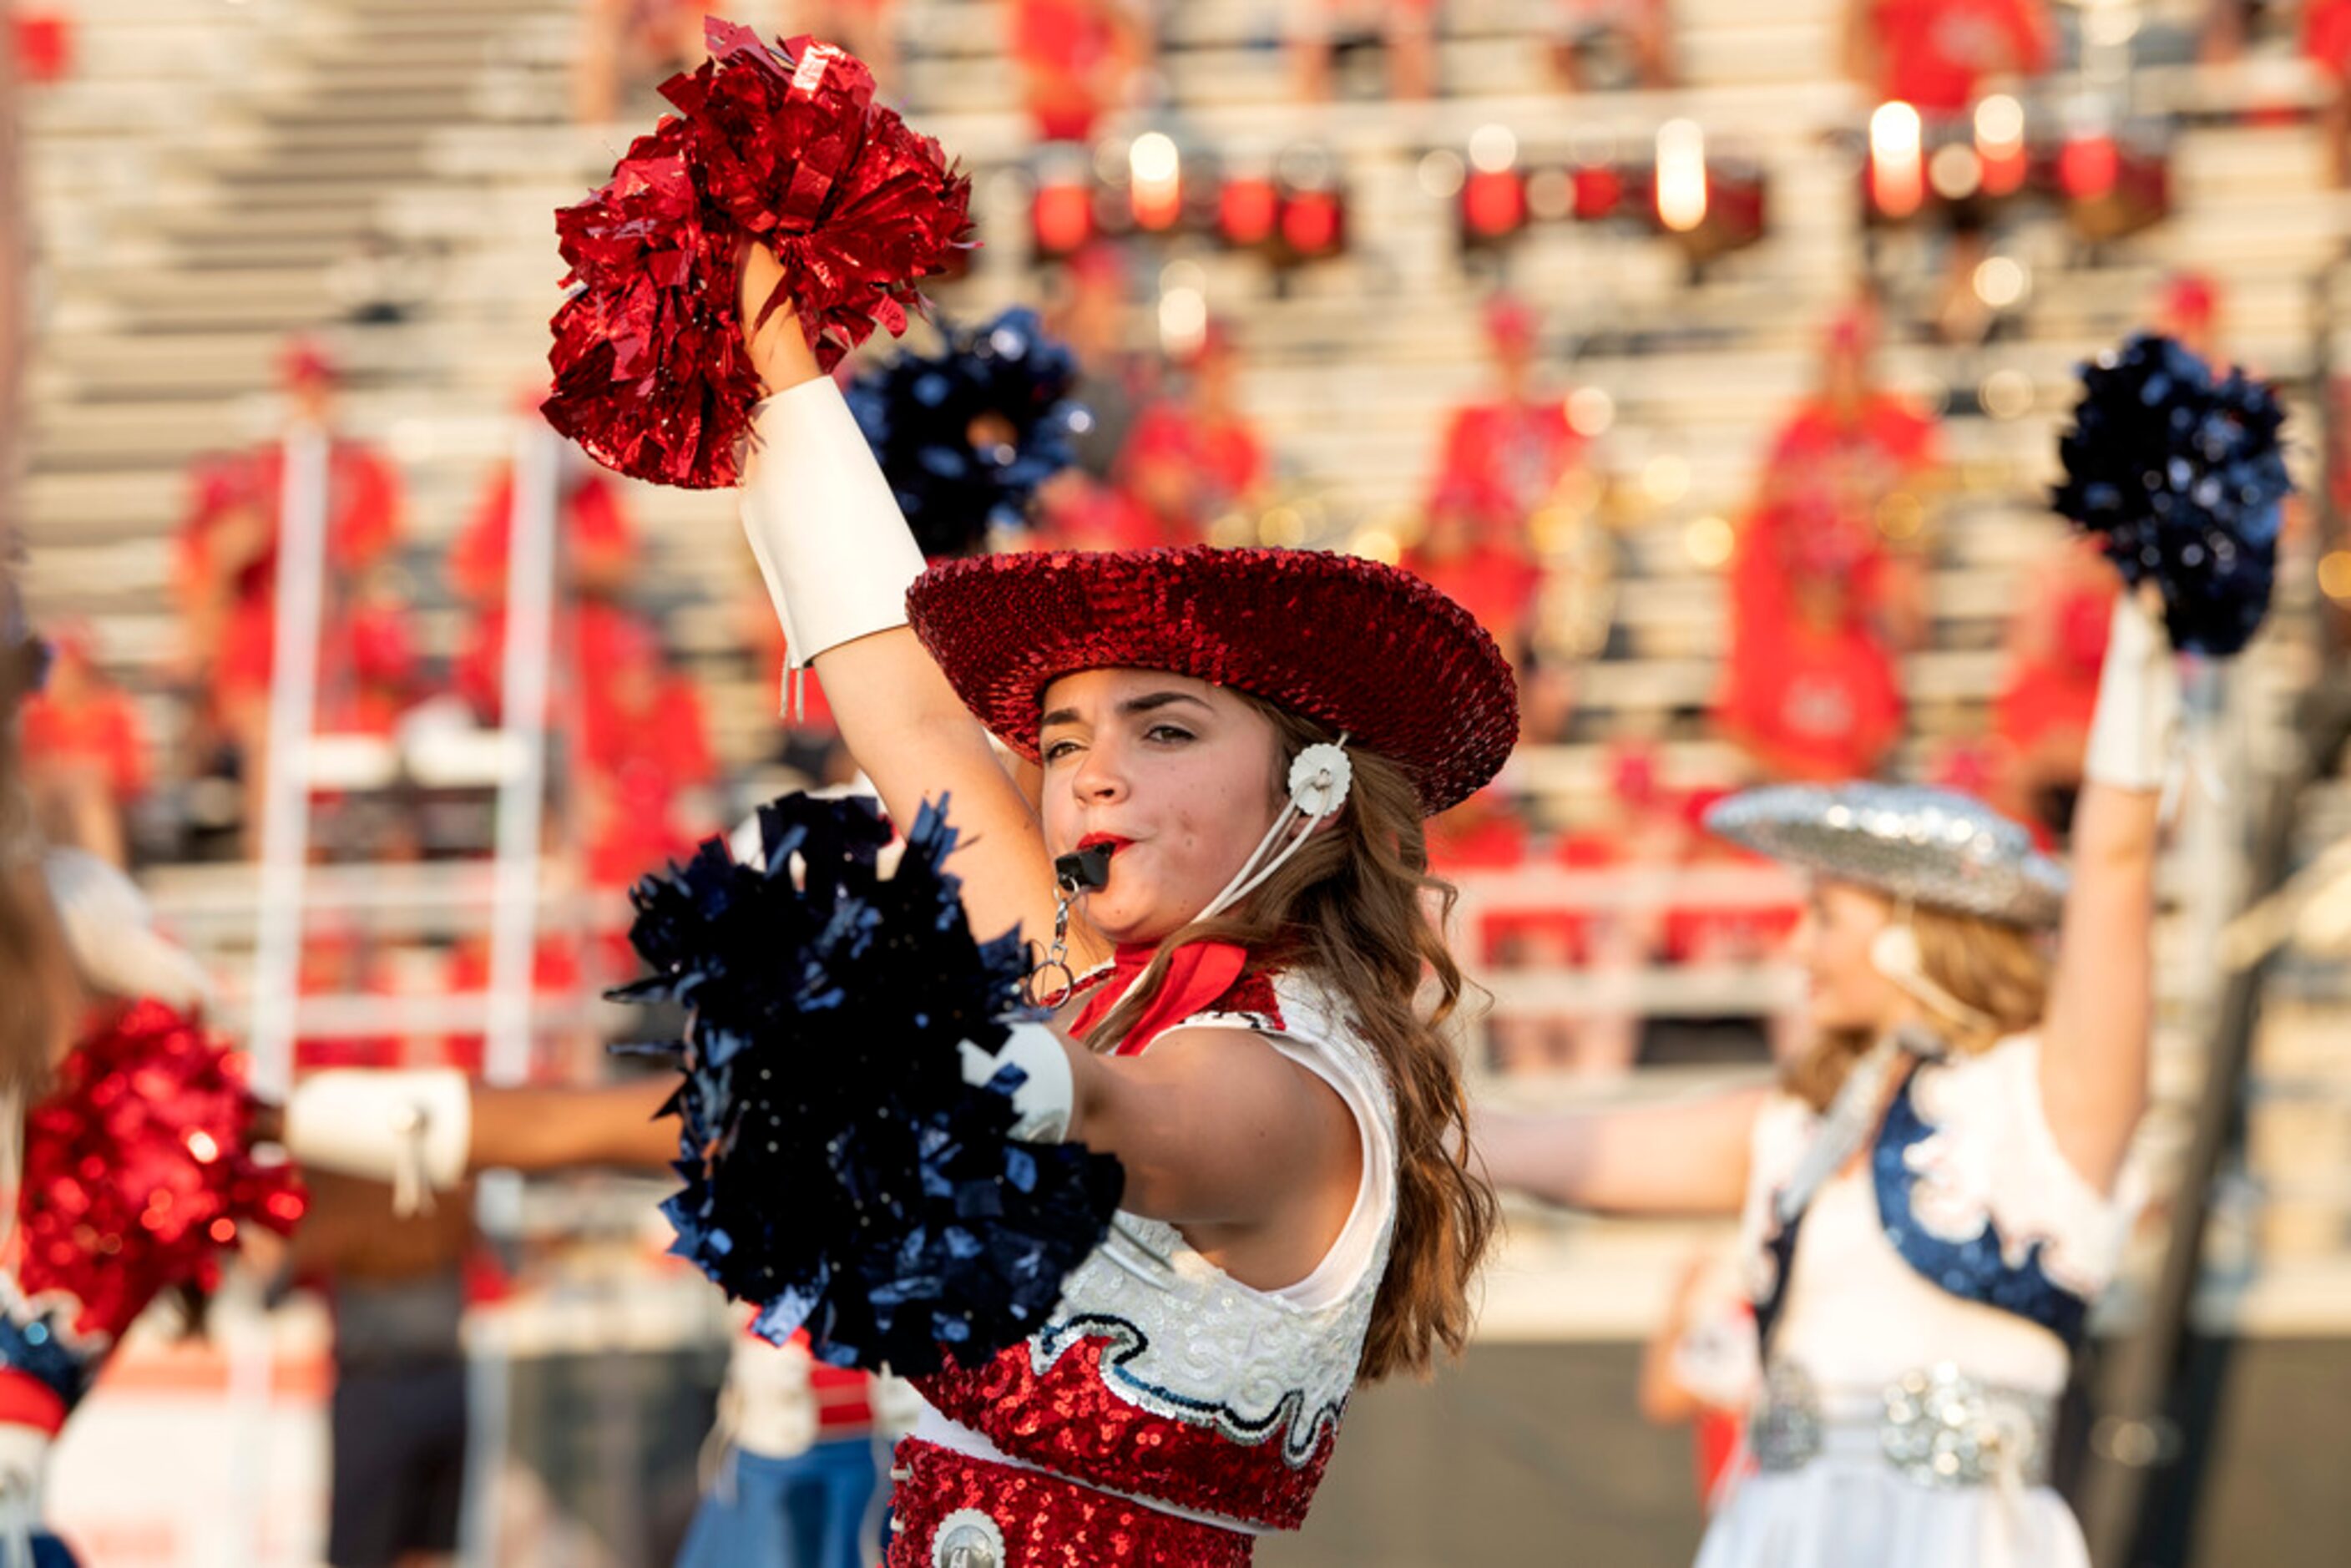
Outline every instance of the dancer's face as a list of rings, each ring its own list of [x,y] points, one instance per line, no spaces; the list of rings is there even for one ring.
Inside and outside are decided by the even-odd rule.
[[[1106,886],[1080,899],[1079,911],[1103,936],[1114,942],[1155,942],[1192,920],[1233,879],[1278,814],[1280,745],[1272,722],[1258,707],[1230,692],[1195,679],[1150,671],[1103,669],[1065,676],[1047,689],[1040,736],[1043,825],[1050,852],[1058,856],[1105,838],[1116,841]]]
[[[1893,904],[1883,895],[1852,883],[1820,878],[1811,889],[1804,917],[1793,939],[1793,955],[1808,977],[1811,1021],[1815,1028],[1825,1030],[1863,1030],[1876,1033],[1891,1025],[1905,1004],[1905,994],[1878,970],[1870,956],[1871,943],[1893,918]]]

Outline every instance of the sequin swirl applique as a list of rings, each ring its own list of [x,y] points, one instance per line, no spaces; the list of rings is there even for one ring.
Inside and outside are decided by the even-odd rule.
[[[1084,1313],[1049,1327],[1029,1342],[1039,1371],[1046,1374],[1069,1348],[1088,1340],[1101,1340],[1099,1367],[1104,1381],[1159,1415],[1191,1425],[1213,1427],[1232,1442],[1251,1447],[1278,1440],[1285,1461],[1296,1467],[1310,1463],[1325,1446],[1344,1414],[1344,1396],[1307,1414],[1303,1388],[1283,1388],[1271,1406],[1256,1415],[1238,1410],[1222,1399],[1195,1396],[1152,1381],[1147,1375],[1153,1346],[1150,1337],[1132,1322],[1102,1313]]]
[[[994,1568],[1249,1568],[1254,1542],[1248,1535],[1183,1519],[1053,1476],[972,1458],[909,1437],[898,1445],[886,1568],[937,1568],[936,1536],[951,1517],[982,1514],[996,1527],[1003,1542],[1002,1562]]]
[[[114,1341],[110,1333],[77,1334],[70,1326],[80,1311],[80,1303],[64,1291],[47,1291],[37,1300],[25,1299],[12,1280],[0,1281],[0,1367],[27,1375],[58,1398],[60,1419],[86,1395]]]
[[[1784,1300],[1802,1218],[1802,1215],[1777,1228],[1770,1236],[1761,1251],[1750,1260],[1749,1291],[1760,1348],[1768,1353]]]
[[[2039,1093],[2040,1042],[2030,1034],[2012,1037],[1983,1054],[1944,1061],[1921,1070],[1913,1082],[1913,1105],[1935,1134],[1911,1151],[1907,1161],[1921,1178],[1913,1193],[1914,1209],[1929,1228],[1953,1240],[1971,1237],[1987,1213],[2006,1239],[2005,1262],[2022,1267],[2029,1242],[2043,1243],[2039,1264],[2059,1288],[2091,1301],[2101,1293],[2116,1274],[2140,1187],[2135,1174],[2126,1168],[2113,1195],[2091,1187],[2058,1148]]]
[[[2053,1281],[2044,1264],[2050,1239],[2038,1235],[2004,1238],[1987,1201],[1970,1205],[1962,1212],[1935,1190],[1937,1152],[1928,1143],[1941,1133],[1920,1115],[1912,1082],[1905,1082],[1891,1101],[1870,1161],[1878,1213],[1890,1244],[1922,1277],[1955,1296],[2008,1312],[2048,1329],[2071,1347],[2078,1344],[2085,1325],[2089,1301]]]
[[[1176,1227],[1122,1212],[1109,1238],[1066,1280],[1061,1299],[1040,1331],[975,1372],[949,1368],[916,1385],[941,1415],[988,1438],[1006,1456],[1094,1486],[1264,1528],[1297,1528],[1326,1466],[1358,1369],[1391,1239],[1393,1205],[1382,1199],[1364,1222],[1376,1224],[1375,1241],[1344,1290],[1319,1306],[1243,1286],[1187,1244]],[[1384,1073],[1326,995],[1292,977],[1277,977],[1255,1001],[1264,1012],[1198,1014],[1186,1024],[1250,1028],[1280,1019],[1283,1045],[1311,1051],[1346,1077],[1381,1117],[1374,1145],[1393,1147],[1393,1114]]]
[[[84,1302],[70,1290],[55,1284],[28,1292],[14,1271],[0,1271],[0,1367],[24,1374],[57,1397],[59,1424],[89,1391],[116,1344],[116,1335],[103,1328],[76,1329],[88,1313]]]
[[[986,1436],[1006,1453],[1077,1479],[1264,1528],[1297,1529],[1329,1462],[1344,1402],[1311,1423],[1313,1443],[1301,1452],[1290,1446],[1300,1425],[1285,1418],[1304,1401],[1297,1389],[1275,1401],[1250,1440],[1227,1410],[1210,1419],[1205,1399],[1136,1396],[1132,1385],[1106,1364],[1114,1354],[1137,1354],[1141,1333],[1129,1324],[1113,1333],[1061,1323],[1027,1346],[1011,1347],[978,1372],[950,1371],[917,1381],[918,1389],[943,1415]],[[1227,1349],[1242,1360],[1226,1367],[1228,1375],[1246,1365],[1246,1336],[1230,1340]]]
[[[1758,1113],[1750,1146],[1750,1182],[1741,1212],[1739,1249],[1743,1284],[1754,1315],[1759,1345],[1767,1350],[1784,1301],[1802,1217],[1784,1224],[1777,1219],[1777,1204],[1808,1142],[1817,1134],[1820,1117],[1802,1103],[1783,1095],[1771,1099]]]

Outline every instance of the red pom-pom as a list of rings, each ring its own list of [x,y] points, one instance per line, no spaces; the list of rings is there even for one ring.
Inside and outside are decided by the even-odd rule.
[[[637,478],[696,489],[736,484],[752,409],[762,392],[744,343],[737,275],[742,245],[756,238],[774,247],[784,271],[775,301],[793,308],[820,366],[828,371],[881,325],[898,334],[923,307],[919,279],[943,272],[968,233],[969,180],[893,110],[875,105],[871,71],[840,49],[800,37],[772,51],[747,26],[709,19],[710,61],[665,83],[661,91],[680,111],[632,143],[604,188],[556,215],[571,294],[553,319],[555,391],[544,407],[550,423],[605,465]]]
[[[143,1000],[82,1040],[59,1066],[56,1089],[28,1113],[15,1272],[24,1295],[67,1291],[80,1303],[72,1326],[77,1334],[117,1336],[162,1289],[185,1281],[210,1287],[217,1281],[219,1249],[247,1222],[287,1234],[304,1212],[305,1198],[291,1165],[261,1166],[250,1156],[253,1104],[237,1058],[191,1020],[160,1003]]]

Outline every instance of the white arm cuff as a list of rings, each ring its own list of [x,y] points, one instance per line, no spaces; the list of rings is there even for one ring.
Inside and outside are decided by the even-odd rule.
[[[395,1208],[403,1214],[429,1210],[431,1190],[455,1187],[465,1176],[471,1141],[471,1088],[464,1074],[455,1070],[380,1071],[344,1069],[318,1072],[304,1080],[288,1097],[284,1114],[284,1145],[299,1165],[392,1184]]]
[[[1012,1025],[1010,1038],[994,1056],[967,1041],[959,1047],[966,1082],[985,1086],[1006,1063],[1019,1067],[1027,1076],[1012,1096],[1016,1121],[1010,1135],[1019,1142],[1058,1143],[1067,1136],[1074,1102],[1074,1075],[1063,1045],[1049,1028],[1036,1022]]]
[[[2127,588],[2116,599],[2085,760],[2085,778],[2129,791],[2155,792],[2164,788],[2181,706],[2181,683],[2177,658],[2161,626],[2147,613],[2135,591]]]
[[[784,629],[790,665],[804,669],[818,654],[849,641],[906,624],[905,592],[925,564],[889,487],[837,385],[822,376],[769,397],[756,414],[750,461],[741,497],[743,524]]]

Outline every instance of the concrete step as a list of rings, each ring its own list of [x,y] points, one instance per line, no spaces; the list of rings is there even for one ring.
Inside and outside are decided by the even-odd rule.
[[[261,299],[307,303],[327,299],[325,280],[315,267],[298,265],[251,267],[227,273],[193,271],[141,264],[122,267],[94,267],[81,277],[124,310],[222,308],[244,308]]]
[[[344,217],[351,214],[371,214],[400,189],[402,180],[373,177],[323,176],[317,171],[304,171],[298,177],[289,173],[275,179],[235,178],[208,181],[204,206],[179,220],[191,228],[247,228],[256,221],[266,225],[289,220],[296,214]]]
[[[209,182],[220,191],[222,202],[264,198],[287,188],[364,183],[380,186],[421,180],[434,172],[429,138],[402,133],[360,145],[327,147],[279,143],[256,150],[250,156],[214,166]]]
[[[472,89],[469,81],[444,78],[408,85],[371,85],[359,81],[332,88],[318,86],[298,101],[269,107],[266,120],[288,139],[299,139],[308,128],[360,125],[415,127],[425,131],[471,119]]]
[[[296,103],[298,112],[314,115],[350,99],[379,110],[379,118],[388,120],[413,119],[418,105],[462,101],[472,90],[475,77],[488,62],[486,34],[474,51],[479,57],[459,60],[380,55],[369,40],[356,40],[351,52],[299,62],[308,90]]]
[[[251,267],[298,264],[319,270],[357,253],[360,241],[373,231],[365,222],[355,219],[340,225],[320,221],[289,222],[274,226],[274,233],[188,233],[164,237],[174,265],[192,272],[242,270]]]

